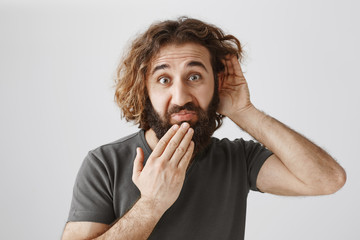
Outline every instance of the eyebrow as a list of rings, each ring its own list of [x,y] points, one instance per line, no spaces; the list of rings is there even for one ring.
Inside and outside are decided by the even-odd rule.
[[[192,61],[188,63],[187,66],[188,67],[197,66],[202,67],[207,73],[208,71],[203,63],[202,63],[198,61]]]
[[[208,72],[208,71],[203,63],[202,63],[198,61],[192,61],[190,62],[185,66],[188,67],[198,66],[202,68],[207,72]],[[162,64],[157,66],[153,69],[152,74],[153,75],[156,71],[166,69],[171,67],[167,64]]]
[[[153,75],[156,71],[168,68],[169,68],[171,67],[167,64],[162,64],[157,66],[153,69],[152,74]]]

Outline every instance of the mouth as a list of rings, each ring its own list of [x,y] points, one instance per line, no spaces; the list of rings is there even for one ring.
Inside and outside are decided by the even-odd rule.
[[[172,120],[177,123],[186,122],[193,122],[197,120],[197,115],[195,111],[182,110],[176,113],[171,114],[171,120]]]

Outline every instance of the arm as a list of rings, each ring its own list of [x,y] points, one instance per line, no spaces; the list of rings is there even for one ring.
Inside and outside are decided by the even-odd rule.
[[[275,119],[265,114],[254,107],[250,101],[248,86],[236,56],[225,60],[226,71],[218,77],[222,79],[220,91],[220,104],[219,113],[227,116],[240,127],[264,145],[274,153],[264,164],[259,173],[257,181],[257,186],[261,191],[281,195],[318,195],[334,193],[344,185],[346,177],[345,171],[337,162],[322,149],[307,139]]]
[[[166,210],[175,202],[179,195],[184,182],[186,170],[192,156],[194,148],[194,144],[191,140],[193,133],[193,129],[189,128],[189,124],[184,124],[179,128],[176,124],[171,128],[158,143],[149,158],[145,166],[143,166],[144,156],[141,148],[137,148],[137,155],[134,161],[133,174],[132,178],[134,183],[140,190],[141,196],[137,203],[121,218],[110,227],[104,224],[84,222],[71,222],[66,225],[62,239],[109,239],[113,240],[118,239],[147,239],[157,223]]]
[[[164,212],[158,209],[156,209],[153,203],[144,199],[139,199],[133,207],[121,218],[117,222],[111,226],[105,224],[90,222],[69,222],[66,226],[62,238],[63,240],[70,239],[72,240],[77,239],[125,239],[147,239]]]

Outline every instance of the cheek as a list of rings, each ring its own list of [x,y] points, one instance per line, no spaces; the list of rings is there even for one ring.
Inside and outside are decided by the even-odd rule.
[[[156,112],[162,117],[164,116],[167,110],[168,99],[167,98],[166,94],[163,93],[149,92],[149,97],[153,107]]]
[[[210,103],[212,99],[214,92],[214,85],[211,84],[209,85],[197,90],[196,95],[198,101],[201,108],[205,110],[207,110]]]

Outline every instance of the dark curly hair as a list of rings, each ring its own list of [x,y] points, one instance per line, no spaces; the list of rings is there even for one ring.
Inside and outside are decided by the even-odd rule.
[[[225,70],[222,61],[227,54],[236,55],[240,61],[243,53],[241,45],[238,39],[232,35],[226,35],[220,28],[196,19],[184,17],[181,17],[176,20],[169,20],[155,23],[148,28],[147,31],[137,37],[132,43],[130,48],[123,58],[118,67],[115,82],[115,101],[122,111],[122,116],[128,121],[133,121],[146,131],[150,128],[146,120],[145,105],[148,96],[145,81],[152,58],[158,53],[163,46],[171,44],[197,43],[207,48],[210,53],[215,83],[215,89],[218,89],[218,84],[217,74]],[[217,113],[216,122],[217,128],[221,126],[223,116]]]

